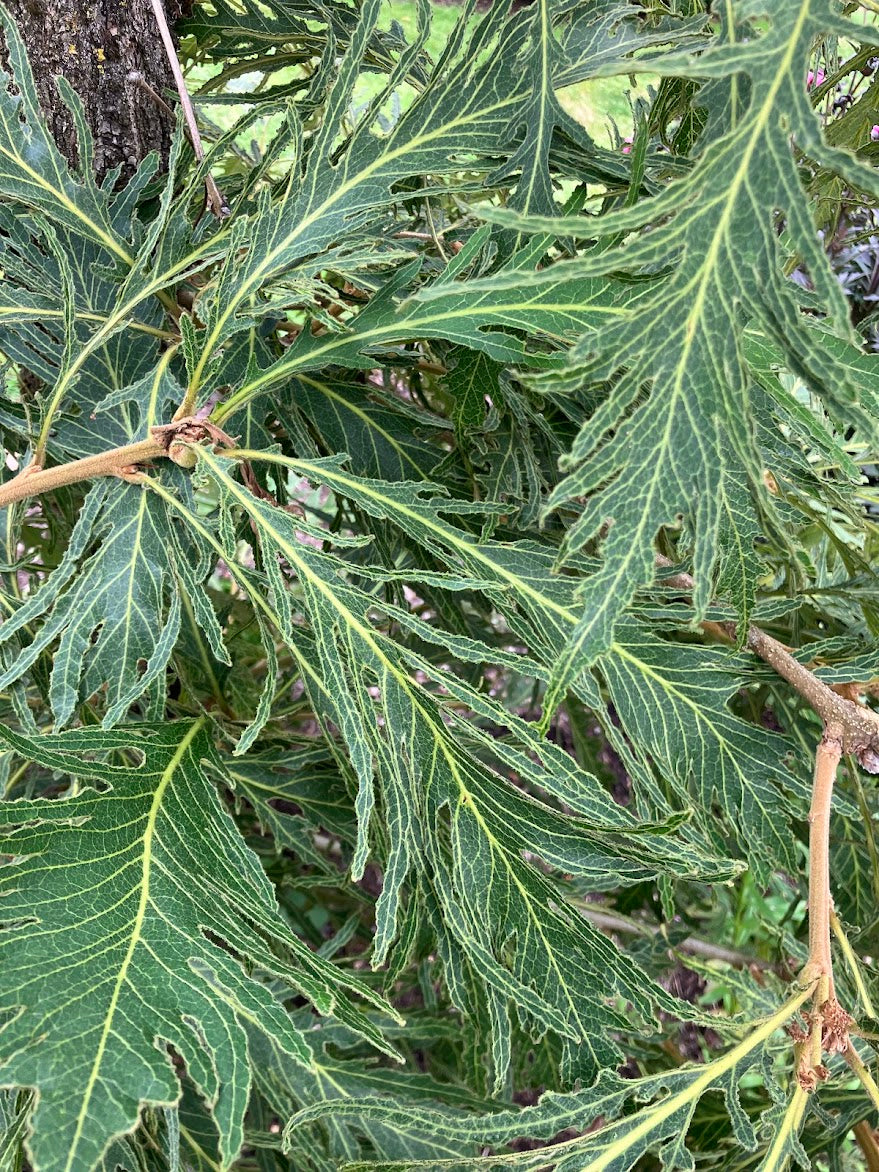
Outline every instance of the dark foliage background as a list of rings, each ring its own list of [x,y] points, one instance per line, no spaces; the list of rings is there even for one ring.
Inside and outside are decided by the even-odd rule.
[[[852,1017],[834,1051],[815,1016],[828,1003],[808,969],[809,788],[824,717],[807,690],[873,711],[877,671],[876,488],[879,95],[874,7],[821,0],[550,0],[476,7],[214,0],[193,6],[176,30],[208,157],[200,164],[179,120],[168,149],[108,172],[88,95],[60,85],[77,151],[55,145],[11,10],[0,98],[0,349],[6,362],[0,431],[6,457],[0,495],[0,831],[3,837],[0,1170],[52,1172],[209,1170],[758,1168],[875,1168],[878,1091],[871,1075],[879,883],[869,745],[845,743],[830,822],[836,993]],[[772,634],[814,683],[790,687],[756,646],[752,631]],[[205,210],[206,175],[220,187],[230,214]]]

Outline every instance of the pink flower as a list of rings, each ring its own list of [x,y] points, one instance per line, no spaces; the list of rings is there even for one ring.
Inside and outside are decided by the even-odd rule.
[[[627,154],[631,152],[633,141],[633,137],[628,137],[623,139],[623,144],[621,148],[622,153]]]
[[[879,141],[879,125],[875,125],[871,126],[870,137],[873,142]]]
[[[819,86],[825,81],[825,72],[821,69],[814,70],[809,70],[807,74],[806,85],[807,89],[811,89],[814,86]]]

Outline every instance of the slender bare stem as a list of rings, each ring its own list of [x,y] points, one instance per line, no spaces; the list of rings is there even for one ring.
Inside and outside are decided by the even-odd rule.
[[[150,0],[166,54],[174,78],[194,152],[199,162],[204,159],[204,152],[196,117],[164,11],[162,0]],[[228,214],[228,207],[220,191],[212,177],[209,173],[205,178],[207,203],[214,215],[220,218]]]
[[[809,849],[809,956],[803,975],[805,979],[823,976],[828,978],[827,1000],[836,999],[832,972],[831,929],[830,921],[832,902],[830,888],[830,824],[833,787],[842,753],[841,731],[835,726],[828,725],[817,748],[809,822],[810,826]]]
[[[867,1172],[879,1172],[879,1149],[875,1132],[868,1122],[864,1120],[855,1125],[853,1129],[854,1138],[863,1155]]]
[[[43,470],[35,460],[11,480],[0,486],[0,508],[31,496],[35,496],[62,486],[106,475],[131,477],[137,467],[158,457],[166,457],[185,467],[193,467],[196,458],[189,445],[206,441],[225,447],[231,447],[232,439],[210,422],[191,416],[150,428],[150,438],[115,448],[103,453]]]
[[[809,862],[809,956],[801,979],[814,986],[811,1039],[811,1054],[802,1069],[803,1078],[814,1079],[826,1076],[820,1060],[823,1051],[848,1053],[852,1050],[848,1034],[854,1022],[836,1000],[832,966],[831,937],[832,899],[830,885],[830,825],[833,788],[842,753],[853,753],[865,770],[879,773],[879,713],[827,686],[792,655],[788,649],[761,629],[750,625],[746,637],[747,647],[765,661],[806,700],[823,722],[823,733],[817,748],[810,815]],[[691,593],[694,583],[689,574],[679,573],[665,579],[669,585]],[[727,638],[736,638],[735,624],[710,622],[702,625]],[[671,568],[672,562],[659,556],[656,563],[663,568]]]
[[[853,753],[868,772],[879,772],[879,715],[871,709],[840,694],[819,679],[778,641],[752,624],[747,631],[747,647],[767,663],[803,697],[821,719],[826,728],[832,725],[837,728],[844,753]],[[679,573],[664,579],[666,584],[690,593],[694,587],[694,581],[689,574]],[[735,625],[731,623],[718,623],[709,621],[702,625],[712,633],[720,633],[727,639],[735,639]],[[657,565],[663,568],[673,565],[666,557],[658,556]]]
[[[748,632],[747,645],[800,693],[820,717],[826,728],[836,727],[844,752],[854,752],[866,768],[870,769],[870,762],[863,759],[866,750],[874,751],[879,743],[879,716],[870,709],[841,695],[817,678],[809,669],[799,662],[776,640],[758,628],[751,626]]]
[[[141,74],[135,72],[129,75],[129,79],[135,82],[140,88],[144,90],[161,110],[173,121],[174,119],[174,111],[168,104],[145,80]]]

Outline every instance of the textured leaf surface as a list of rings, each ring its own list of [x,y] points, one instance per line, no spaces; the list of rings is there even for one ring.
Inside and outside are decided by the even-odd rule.
[[[267,1031],[292,1060],[308,1063],[308,1050],[280,1004],[263,983],[243,970],[242,961],[283,979],[329,1013],[342,993],[337,974],[306,950],[284,924],[257,859],[248,852],[201,766],[214,755],[203,722],[186,722],[110,733],[95,730],[28,738],[0,729],[1,740],[21,756],[80,779],[92,779],[107,789],[81,788],[55,799],[11,802],[0,807],[3,851],[14,859],[3,871],[5,929],[0,935],[5,983],[4,1010],[13,1016],[4,1033],[5,1077],[39,1090],[32,1147],[40,1169],[91,1169],[113,1137],[135,1125],[141,1103],[174,1103],[180,1092],[167,1047],[174,1046],[211,1107],[226,1161],[239,1151],[250,1082],[245,1023]],[[143,755],[143,764],[112,764],[106,756]],[[341,1010],[356,1027],[357,1013]]]
[[[782,789],[787,784],[804,799],[803,787],[786,756],[792,747],[783,739],[732,714],[727,703],[741,682],[744,665],[721,650],[680,646],[651,637],[642,625],[629,619],[601,660],[599,668],[609,687],[613,704],[635,735],[636,751],[658,765],[664,779],[675,784],[682,809],[691,808],[691,780],[700,787],[698,810],[709,811],[717,800],[726,826],[739,840],[740,848],[761,874],[770,860],[785,858],[790,867],[789,808]],[[436,552],[459,571],[493,584],[491,599],[525,641],[533,658],[527,668],[547,680],[577,621],[578,600],[585,579],[553,573],[551,551],[523,543],[479,540],[452,522],[475,510],[468,503],[441,497],[425,499],[426,487],[418,484],[395,484],[357,477],[332,462],[314,463],[263,454],[262,459],[284,464],[354,500],[372,516],[390,521],[425,550]],[[431,637],[442,643],[443,634],[434,626]],[[702,823],[709,832],[713,821],[709,814]]]
[[[285,357],[264,371],[253,372],[217,413],[223,419],[242,405],[299,372],[334,364],[358,368],[371,368],[377,359],[368,355],[414,339],[442,338],[481,352],[494,361],[544,367],[557,365],[563,360],[564,348],[577,338],[604,329],[624,314],[623,302],[633,296],[631,291],[602,280],[559,277],[553,268],[539,281],[530,282],[525,290],[500,289],[443,280],[405,301],[396,296],[407,273],[398,274],[343,331],[326,337],[302,333]],[[538,345],[526,346],[522,334],[538,339]]]
[[[153,708],[164,692],[164,673],[180,630],[181,584],[174,565],[174,550],[169,540],[169,517],[161,502],[127,485],[102,483],[95,486],[87,500],[63,562],[14,616],[0,627],[0,642],[4,642],[37,618],[43,619],[39,632],[1,678],[5,685],[19,678],[46,648],[58,641],[53,660],[50,693],[53,714],[59,729],[69,722],[78,704],[106,688],[107,707],[103,720],[105,726],[116,724],[146,691]],[[190,583],[195,594],[203,589],[197,577]]]
[[[413,176],[449,174],[451,160],[466,158],[471,169],[493,171],[502,157],[519,177],[526,207],[546,207],[548,185],[538,178],[539,161],[546,158],[556,121],[582,144],[589,141],[556,104],[552,80],[567,61],[559,39],[552,34],[549,3],[538,7],[532,20],[505,20],[506,6],[498,4],[468,38],[461,22],[425,88],[386,136],[374,133],[375,105],[368,110],[347,140],[343,158],[336,163],[333,154],[339,119],[346,106],[378,12],[378,3],[371,0],[363,6],[361,19],[328,96],[324,125],[314,143],[302,181],[291,184],[282,200],[260,219],[246,258],[235,267],[234,279],[221,280],[211,301],[200,353],[191,375],[199,388],[209,375],[216,346],[243,324],[237,317],[252,294],[291,267],[314,271],[307,257],[362,237],[371,216],[391,200],[393,188]],[[420,42],[402,54],[388,84],[389,92],[415,62]],[[575,301],[564,302],[554,319],[558,328],[570,330],[570,319],[578,317]],[[537,110],[540,140],[537,164],[530,140]],[[472,335],[474,328],[461,312],[451,315],[460,330]],[[577,163],[591,167],[595,152],[579,152]],[[536,328],[543,330],[547,312],[538,305]],[[601,172],[620,175],[619,161],[614,160]],[[426,33],[427,10],[420,10],[421,34]],[[504,354],[521,352],[521,346],[508,343]],[[544,196],[537,206],[532,202],[539,186]],[[588,61],[589,45],[582,45],[583,58]],[[629,42],[622,45],[622,56],[631,49]],[[517,325],[514,312],[508,324]]]
[[[556,281],[569,266],[571,274],[594,275],[623,270],[635,277],[668,267],[670,276],[595,339],[587,335],[577,349],[586,375],[597,380],[619,375],[613,392],[582,430],[564,464],[570,473],[551,496],[551,505],[588,498],[566,540],[576,550],[612,521],[602,544],[603,566],[583,595],[583,613],[574,636],[556,668],[551,700],[557,700],[580,669],[609,647],[616,619],[636,588],[653,577],[653,537],[681,513],[693,517],[696,563],[708,571],[718,556],[719,510],[732,468],[758,480],[761,464],[749,422],[748,372],[740,351],[743,328],[754,320],[844,416],[854,398],[852,383],[804,323],[793,287],[786,279],[773,214],[780,208],[838,335],[850,337],[842,295],[814,238],[791,142],[871,190],[876,178],[848,156],[825,145],[802,82],[813,40],[824,32],[857,35],[824,0],[791,0],[773,7],[770,25],[759,32],[759,53],[737,42],[733,26],[710,50],[690,59],[684,53],[649,58],[649,68],[671,75],[709,77],[724,96],[722,111],[691,174],[657,198],[602,219],[601,234],[637,232],[623,244],[554,268]],[[506,215],[503,222],[521,228],[592,235],[598,226],[582,219],[553,220]],[[544,281],[544,275],[488,278],[476,287],[494,295]],[[648,381],[651,393],[638,403],[639,391]],[[747,5],[736,16],[757,17]]]
[[[636,1007],[649,1013],[649,999],[640,994],[635,969],[581,918],[555,906],[552,891],[538,871],[522,860],[524,850],[563,870],[604,882],[611,867],[622,882],[654,867],[700,867],[702,860],[660,834],[651,844],[648,826],[636,846],[625,833],[639,828],[588,775],[574,769],[563,754],[551,753],[560,778],[531,763],[521,749],[504,755],[523,778],[546,790],[559,792],[590,820],[561,815],[548,803],[512,788],[443,723],[435,697],[411,677],[412,667],[433,673],[427,661],[401,656],[398,647],[369,621],[370,598],[341,578],[333,560],[297,539],[297,519],[267,502],[256,499],[229,477],[223,462],[205,452],[201,456],[228,508],[241,508],[257,527],[266,564],[269,600],[290,648],[302,648],[301,637],[284,616],[289,606],[278,558],[296,575],[314,635],[314,649],[304,667],[313,678],[316,710],[340,729],[358,774],[359,837],[353,865],[356,878],[368,858],[370,820],[376,807],[374,770],[381,787],[382,810],[394,830],[378,908],[374,964],[383,962],[396,932],[404,883],[413,869],[429,882],[454,940],[490,984],[563,1034],[581,1040],[577,1059],[585,1069],[598,1070],[600,1023],[616,1019],[615,1013],[581,993],[596,965]],[[528,728],[468,689],[467,702],[492,712],[516,731],[526,749],[548,754]],[[381,700],[377,708],[354,680],[375,680]],[[405,737],[389,742],[380,727],[407,729]],[[446,688],[462,687],[440,676]]]
[[[729,711],[728,703],[741,678],[730,659],[706,648],[675,645],[649,635],[640,624],[627,621],[620,625],[611,652],[600,660],[600,669],[608,684],[611,700],[625,728],[633,731],[636,746],[661,763],[663,775],[674,777],[684,791],[691,777],[697,780],[699,809],[708,812],[717,802],[759,874],[780,862],[792,869],[796,866],[783,787],[789,780],[789,768],[785,758],[792,748],[782,737],[744,721]]]
[[[821,727],[802,695],[745,649],[755,621],[839,693],[875,707],[877,592],[875,225],[876,20],[836,1],[556,0],[432,9],[426,0],[389,10],[378,0],[270,0],[257,6],[194,0],[180,47],[209,156],[199,163],[179,133],[166,164],[147,158],[127,184],[95,188],[81,107],[61,85],[80,130],[81,174],[66,167],[41,119],[20,42],[10,29],[0,95],[0,350],[9,362],[0,403],[1,487],[36,454],[49,466],[115,448],[183,416],[183,443],[124,482],[69,483],[0,512],[1,1063],[10,1093],[0,1094],[0,1170],[46,1172],[336,1172],[345,1167],[586,1169],[843,1166],[872,1108],[838,1053],[807,1100],[794,1073],[805,1052],[780,1031],[821,1009],[788,980],[807,959],[808,767]],[[870,1032],[875,940],[877,793],[845,762],[835,785],[830,828],[837,994]],[[230,204],[221,221],[203,207],[208,168]]]
[[[348,1163],[349,1172],[411,1168],[463,1170],[495,1166],[518,1169],[552,1168],[557,1172],[626,1172],[644,1155],[660,1150],[666,1167],[692,1167],[692,1158],[684,1144],[699,1098],[711,1087],[723,1092],[735,1136],[742,1150],[753,1151],[758,1139],[738,1099],[738,1083],[761,1059],[765,1045],[807,995],[800,993],[756,1026],[739,1044],[712,1062],[645,1079],[625,1080],[608,1071],[591,1089],[566,1095],[545,1094],[537,1107],[474,1120],[470,1117],[409,1109],[407,1114],[379,1097],[362,1102],[340,1100],[307,1108],[294,1116],[289,1125],[290,1132],[333,1109],[341,1115],[385,1122],[404,1130],[425,1131],[438,1143],[453,1141],[503,1147],[525,1135],[548,1141],[569,1127],[587,1134],[546,1146],[503,1156],[480,1156],[400,1162]],[[792,1116],[779,1136],[778,1150],[770,1153],[766,1168],[780,1168],[791,1151],[790,1136],[798,1131],[808,1099],[802,1091],[794,1093]],[[613,1122],[631,1100],[655,1099],[654,1103]],[[595,1119],[606,1120],[601,1128],[594,1128]]]

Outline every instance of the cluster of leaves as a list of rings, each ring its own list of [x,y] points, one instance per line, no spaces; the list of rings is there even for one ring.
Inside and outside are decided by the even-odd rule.
[[[0,85],[0,348],[9,365],[0,418],[8,481],[35,453],[54,466],[147,438],[177,413],[210,419],[209,440],[127,478],[77,482],[4,509],[0,529],[0,830],[2,847],[0,1167],[41,1172],[456,1168],[783,1167],[789,1159],[853,1160],[853,1127],[870,1163],[874,1109],[838,1062],[818,1096],[789,1091],[794,1052],[782,1030],[807,999],[792,979],[806,954],[804,860],[810,758],[820,727],[802,700],[743,648],[749,622],[770,629],[831,685],[879,675],[876,497],[879,373],[823,247],[843,205],[869,209],[878,196],[872,73],[836,115],[824,98],[879,52],[879,27],[830,0],[545,0],[464,11],[436,60],[425,50],[431,12],[421,1],[411,42],[376,0],[261,0],[258,5],[209,0],[180,29],[212,140],[200,165],[179,133],[167,173],[149,156],[126,187],[95,186],[79,99],[63,90],[80,124],[80,171],[71,171],[44,128],[20,35],[3,15],[9,73]],[[853,764],[842,779],[834,823],[836,902],[851,968],[838,982],[870,1018],[877,918],[876,798]],[[627,150],[599,146],[561,105],[565,88],[638,73],[651,81]],[[220,223],[202,210],[208,168],[232,209]],[[694,576],[692,593],[670,578],[682,566]],[[732,622],[740,646],[711,638]]]

